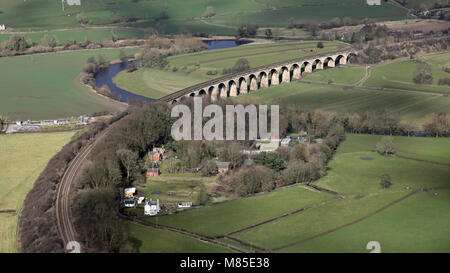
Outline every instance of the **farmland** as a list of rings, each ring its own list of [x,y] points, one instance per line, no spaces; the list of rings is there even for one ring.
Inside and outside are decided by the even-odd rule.
[[[290,0],[272,1],[230,0],[225,2],[220,0],[196,1],[172,0],[142,1],[116,0],[107,2],[97,1],[83,1],[81,6],[66,6],[63,12],[60,1],[37,0],[24,2],[12,0],[4,0],[1,7],[0,22],[7,24],[15,30],[26,31],[53,29],[75,28],[80,26],[76,18],[77,14],[83,13],[92,25],[105,25],[119,22],[123,25],[142,29],[151,27],[161,29],[168,33],[179,33],[181,29],[186,29],[193,33],[201,32],[221,34],[234,34],[237,26],[242,23],[252,22],[262,26],[287,26],[289,17],[304,23],[311,21],[326,21],[336,17],[352,17],[358,19],[368,17],[376,20],[399,19],[405,18],[405,10],[385,3],[380,6],[368,6],[364,1],[354,0],[348,0],[344,3],[336,0],[326,0],[314,1],[308,0],[294,1]],[[213,7],[215,15],[208,19],[202,18],[207,6]],[[127,22],[126,18],[132,18],[138,22]],[[163,13],[168,16],[161,17]]]
[[[415,84],[413,81],[414,74],[420,62],[409,60],[400,61],[384,64],[373,68],[370,78],[366,81],[365,85],[372,87],[393,88],[419,91],[426,92],[433,92],[446,94],[450,93],[448,86],[441,86],[437,85],[438,80],[440,79],[449,77],[449,73],[446,73],[443,69],[450,66],[450,53],[433,54],[425,56],[418,59],[428,64],[431,68],[431,73],[433,77],[433,82],[429,85],[425,84],[421,85]]]
[[[300,81],[273,87],[237,97],[236,100],[242,102],[263,103],[280,102],[290,105],[294,105],[298,108],[304,110],[313,110],[319,108],[328,111],[334,111],[340,113],[344,113],[355,112],[361,114],[367,111],[381,111],[386,110],[396,114],[399,118],[412,121],[417,124],[421,124],[426,114],[440,112],[448,112],[450,109],[450,101],[449,97],[440,95],[417,93],[405,91],[383,90],[376,90],[357,87],[350,88],[345,86],[330,84],[319,84],[305,83]],[[347,81],[344,75],[341,79],[340,81]],[[349,75],[348,82],[353,81]],[[345,72],[342,68],[339,72]]]
[[[366,243],[375,240],[381,243],[382,252],[448,252],[450,248],[448,237],[449,215],[449,189],[436,189],[425,192],[415,191],[424,188],[449,187],[448,178],[450,174],[448,167],[450,160],[446,152],[450,146],[450,141],[446,139],[393,137],[399,156],[407,156],[411,159],[396,157],[384,157],[371,151],[381,136],[355,135],[348,135],[330,164],[327,175],[315,183],[320,186],[339,192],[344,198],[339,198],[298,185],[277,190],[273,192],[188,211],[173,215],[149,218],[149,221],[182,228],[209,236],[233,232],[232,237],[271,251],[283,252],[367,252]],[[238,231],[242,228],[306,206],[308,209],[253,227]],[[387,189],[382,189],[379,184],[379,177],[383,174],[390,174],[393,185]],[[241,246],[234,241],[225,238],[219,240]],[[430,162],[417,161],[413,159],[425,159]]]
[[[196,240],[182,235],[167,231],[146,227],[131,223],[133,224],[129,224],[130,234],[132,238],[139,240],[140,244],[139,249],[140,253],[225,253],[230,252],[228,249]]]
[[[17,214],[20,210],[26,195],[32,187],[34,182],[45,167],[50,158],[60,150],[63,145],[70,141],[75,132],[66,132],[62,133],[23,134],[17,135],[0,135],[0,210],[12,210],[16,213],[0,213],[0,252],[16,252],[16,238]]]
[[[297,42],[290,42],[264,43],[242,45],[238,47],[193,53],[174,56],[167,58],[172,69],[166,70],[160,70],[144,68],[132,73],[122,71],[114,78],[114,82],[123,89],[128,90],[134,93],[156,99],[186,87],[218,77],[222,76],[222,69],[232,67],[237,60],[241,58],[246,58],[249,62],[250,67],[256,67],[277,62],[305,56],[319,54],[333,51],[346,46],[344,43],[334,42],[324,42],[324,48],[319,50],[316,46],[317,42]],[[207,75],[208,71],[215,71],[218,75]],[[177,72],[173,72],[173,67],[177,68]]]
[[[105,110],[115,112],[119,109],[123,109],[122,105],[81,87],[77,77],[84,67],[88,57],[102,55],[107,59],[112,60],[118,59],[119,49],[106,49],[102,50],[89,50],[55,53],[31,55],[0,59],[0,81],[2,85],[1,90],[0,113],[12,119],[53,119],[80,115]],[[136,49],[126,49],[128,53],[136,52]]]

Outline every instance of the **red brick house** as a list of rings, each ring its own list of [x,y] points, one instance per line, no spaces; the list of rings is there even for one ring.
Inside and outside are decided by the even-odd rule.
[[[231,170],[231,163],[229,162],[215,162],[216,164],[217,169],[219,173],[224,173],[230,170]]]
[[[159,176],[160,172],[158,168],[149,168],[146,173],[147,177],[154,177]]]

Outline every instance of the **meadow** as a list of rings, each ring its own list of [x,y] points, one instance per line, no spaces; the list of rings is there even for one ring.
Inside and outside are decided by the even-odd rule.
[[[129,228],[131,237],[139,241],[139,252],[142,253],[226,253],[231,252],[229,249],[204,242],[179,234],[168,231],[161,230],[132,223],[130,223]]]
[[[442,69],[450,67],[450,52],[445,53],[441,53],[428,55],[419,58],[419,60],[426,62],[431,68],[431,73],[433,77],[433,81],[431,85],[426,84],[420,85],[414,83],[413,78],[419,64],[419,62],[412,60],[406,60],[393,62],[380,65],[372,69],[370,78],[365,82],[364,86],[374,87],[389,88],[411,90],[425,92],[432,92],[446,94],[450,94],[450,88],[447,86],[439,86],[437,83],[439,79],[445,78],[449,78],[450,74]]]
[[[430,113],[449,112],[450,108],[450,98],[446,96],[405,91],[383,90],[377,90],[360,87],[350,87],[332,84],[314,83],[308,83],[299,81],[289,83],[278,86],[272,87],[236,97],[235,100],[239,102],[264,103],[282,103],[286,105],[294,105],[298,108],[304,110],[314,110],[319,108],[328,111],[333,111],[339,113],[346,113],[353,112],[361,114],[367,111],[381,111],[385,110],[396,115],[398,118],[411,121],[418,125],[422,124],[424,117]],[[336,81],[347,84],[354,83],[353,75],[344,75],[353,70],[347,69],[339,69],[334,72]],[[323,72],[314,72],[318,74]]]
[[[99,50],[86,50],[22,56],[0,59],[0,81],[2,85],[0,91],[0,114],[13,119],[54,119],[93,113],[105,110],[114,112],[125,107],[121,104],[103,97],[89,90],[84,89],[76,78],[82,71],[89,57],[96,57],[101,54],[108,60],[118,60],[119,49],[103,49]],[[137,52],[137,49],[126,49],[125,51],[130,54]]]
[[[17,251],[16,240],[16,230],[18,215],[26,195],[32,187],[34,182],[45,167],[50,158],[60,150],[64,145],[70,141],[75,132],[62,132],[58,133],[22,134],[14,135],[0,135],[0,210],[12,210],[16,213],[0,213],[0,252],[7,252],[9,253]]]
[[[124,71],[120,72],[114,79],[114,83],[121,88],[132,92],[141,95],[156,99],[184,88],[215,78],[222,76],[222,72],[223,68],[231,68],[238,59],[243,58],[248,59],[250,67],[256,67],[277,62],[305,56],[319,54],[333,51],[346,46],[346,44],[338,42],[324,42],[324,49],[317,49],[317,42],[285,42],[248,44],[237,47],[172,56],[168,58],[171,68],[167,70],[161,70],[146,68],[140,69],[131,73]],[[207,75],[208,71],[215,71],[218,75]],[[173,72],[173,67],[177,67],[177,71]]]
[[[60,1],[38,0],[26,1],[4,0],[1,7],[0,22],[4,23],[15,29],[24,31],[35,30],[80,27],[75,17],[79,13],[85,14],[91,23],[97,25],[103,25],[121,21],[133,15],[139,22],[124,24],[126,25],[141,28],[151,27],[164,29],[166,33],[172,33],[179,32],[182,28],[187,29],[193,33],[199,32],[218,33],[232,30],[235,34],[235,27],[242,23],[252,22],[264,26],[287,26],[289,17],[299,22],[320,21],[326,21],[336,17],[352,17],[361,19],[368,17],[376,20],[401,19],[405,17],[405,11],[397,7],[387,4],[375,7],[367,5],[364,1],[354,0],[341,1],[331,0],[322,0],[316,1],[306,0],[294,1],[290,0],[270,1],[230,0],[225,1],[219,0],[197,1],[171,0],[143,1],[115,0],[106,2],[100,1],[82,1],[82,6],[65,6],[64,12]],[[207,19],[202,18],[207,6],[213,7],[215,15],[211,18]],[[161,15],[163,11],[168,15],[167,19],[157,20]]]
[[[141,29],[134,28],[116,27],[86,27],[82,28],[65,29],[57,30],[42,31],[30,32],[24,32],[23,35],[33,42],[38,44],[42,44],[43,37],[46,35],[54,35],[59,43],[63,43],[65,41],[75,41],[79,43],[83,42],[86,38],[90,41],[101,41],[105,39],[111,40],[112,36],[115,35],[118,39],[135,38],[142,39],[147,37],[145,30]],[[9,32],[0,33],[0,42],[8,40],[14,33]]]

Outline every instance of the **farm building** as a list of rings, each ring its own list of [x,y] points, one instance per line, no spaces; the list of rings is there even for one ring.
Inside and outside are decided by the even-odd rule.
[[[160,207],[159,200],[160,199],[158,199],[154,201],[151,198],[150,200],[146,202],[146,204],[144,208],[144,214],[146,215],[153,216],[158,214],[161,209]]]
[[[134,196],[136,192],[136,188],[125,188],[124,191],[124,196],[127,197],[132,197]]]
[[[219,173],[224,173],[230,170],[231,168],[231,163],[229,162],[215,162],[217,169]]]
[[[192,202],[182,202],[178,203],[178,208],[190,208],[192,206]]]
[[[147,177],[154,177],[159,176],[160,172],[158,168],[149,168],[146,173]]]
[[[6,30],[6,26],[3,24],[1,24],[0,27],[0,31]]]

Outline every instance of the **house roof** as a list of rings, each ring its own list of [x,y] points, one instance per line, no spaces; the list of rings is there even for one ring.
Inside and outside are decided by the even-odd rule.
[[[129,194],[130,193],[134,194],[136,192],[136,188],[125,188],[124,191],[125,194]]]
[[[231,163],[229,162],[214,162],[216,163],[216,167],[219,168],[229,168],[229,167]]]
[[[148,167],[147,172],[157,172],[160,170],[157,168],[149,168]]]

